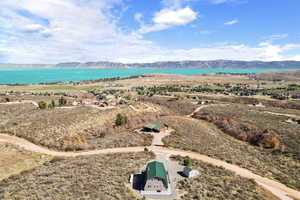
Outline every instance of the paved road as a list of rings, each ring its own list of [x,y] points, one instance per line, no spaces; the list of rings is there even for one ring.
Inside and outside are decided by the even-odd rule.
[[[248,170],[235,165],[230,164],[223,161],[212,158],[198,153],[179,150],[152,146],[147,148],[155,153],[162,154],[167,154],[184,156],[188,156],[193,159],[197,159],[210,164],[223,167],[228,170],[235,172],[236,174],[246,178],[253,179],[260,184],[278,196],[278,192],[285,197],[289,196],[296,199],[300,199],[300,192],[284,185],[274,180],[269,179],[255,174]],[[17,137],[0,134],[0,142],[4,142],[16,145],[21,147],[28,151],[55,156],[69,157],[84,156],[99,154],[126,153],[124,152],[140,152],[144,151],[144,147],[134,147],[118,148],[98,150],[83,152],[59,152],[47,149],[34,144],[28,141]],[[277,191],[272,191],[272,188]]]

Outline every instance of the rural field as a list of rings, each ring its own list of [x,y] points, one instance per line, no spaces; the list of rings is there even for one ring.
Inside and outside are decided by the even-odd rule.
[[[262,175],[279,180],[281,182],[295,188],[300,188],[299,176],[300,172],[300,164],[297,159],[280,152],[274,152],[250,145],[242,141],[240,141],[230,136],[225,134],[212,124],[195,119],[194,120],[178,117],[164,117],[162,120],[175,129],[175,133],[169,136],[164,139],[169,147],[193,151],[226,161],[227,162],[241,166]]]
[[[207,164],[203,162],[195,160],[192,160],[192,167],[198,170],[201,176],[191,179],[186,179],[180,180],[177,184],[177,189],[179,190],[180,196],[178,199],[182,200],[199,199],[212,199],[216,200],[221,199],[249,199],[253,200],[256,199],[275,200],[279,200],[277,197],[264,190],[259,186],[252,180],[243,178],[238,176],[233,173],[222,168]],[[175,156],[171,158],[183,163],[184,158],[179,156]]]
[[[259,185],[257,180],[248,178],[228,167],[224,164],[220,166],[217,163],[222,161],[264,177],[269,181],[276,181],[294,192],[285,194],[295,197],[300,188],[300,151],[299,147],[300,137],[300,126],[298,121],[300,115],[299,100],[290,99],[292,94],[284,100],[274,99],[272,95],[265,95],[260,91],[252,88],[256,86],[258,80],[253,80],[247,75],[205,75],[193,76],[152,74],[139,77],[74,84],[0,86],[2,93],[0,99],[0,133],[7,143],[0,143],[0,199],[143,199],[139,192],[133,189],[128,182],[130,174],[139,173],[142,167],[160,153],[165,160],[168,151],[176,150],[181,153],[195,153],[200,156],[207,156],[216,160],[208,163],[203,160],[192,160],[191,167],[199,171],[200,175],[195,178],[186,178],[176,179],[177,193],[176,199],[266,199],[277,200],[282,197],[269,188]],[[286,91],[294,81],[277,82],[266,80],[262,90]],[[8,136],[22,138],[34,144],[27,143],[24,147],[27,151],[13,145],[15,141]],[[153,122],[154,126],[149,132],[139,130]],[[175,155],[171,157],[182,164],[185,158]],[[44,147],[43,155],[29,152]],[[67,105],[59,105],[62,96],[68,101]],[[53,107],[49,107],[53,100],[57,104]],[[41,107],[40,102],[45,102],[47,106]],[[278,186],[278,191],[287,191]],[[76,106],[71,103],[75,101],[79,103]],[[162,124],[163,128],[154,129]],[[251,92],[259,93],[253,96]],[[297,84],[291,87],[298,88]],[[68,94],[63,93],[68,89]],[[54,157],[58,155],[66,157]]]
[[[1,113],[2,113],[1,118],[0,132],[21,137],[26,139],[32,142],[52,149],[63,150],[72,150],[97,149],[117,147],[136,146],[146,146],[151,144],[151,136],[139,133],[134,133],[128,129],[115,130],[112,128],[115,118],[118,113],[125,113],[129,116],[134,114],[136,115],[135,111],[127,107],[122,106],[114,109],[104,111],[89,107],[59,108],[47,110],[40,110],[35,108],[30,104],[18,105],[0,105]]]
[[[123,154],[100,155],[70,158],[55,158],[32,170],[20,174],[0,182],[0,199],[26,199],[30,200],[41,199],[49,200],[56,199],[115,199],[124,200],[141,199],[129,186],[128,182],[130,174],[139,172],[140,168],[148,161],[154,157],[151,153],[125,153]]]
[[[24,171],[30,170],[41,165],[46,162],[52,159],[52,157],[33,153],[23,150],[22,149],[10,144],[4,143],[0,143],[0,153],[1,151],[0,160],[0,181],[2,181],[7,178],[14,175],[18,175],[20,173]]]

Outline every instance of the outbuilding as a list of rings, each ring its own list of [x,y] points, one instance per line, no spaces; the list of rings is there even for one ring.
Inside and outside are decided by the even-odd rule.
[[[145,182],[144,191],[159,192],[163,192],[168,190],[168,175],[163,163],[155,161],[148,163],[145,174]]]
[[[164,131],[168,129],[168,125],[160,121],[152,121],[152,122],[145,126],[144,126],[142,130],[146,132],[155,132],[160,133],[158,132]]]
[[[199,172],[196,170],[189,167],[185,167],[183,171],[183,175],[189,178],[193,178],[199,175]]]

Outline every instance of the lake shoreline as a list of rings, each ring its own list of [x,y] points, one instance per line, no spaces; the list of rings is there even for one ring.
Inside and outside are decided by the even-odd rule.
[[[247,69],[193,69],[189,68],[185,69],[173,68],[164,69],[158,68],[146,68],[148,69],[132,68],[120,69],[116,68],[96,69],[62,68],[51,69],[51,68],[44,69],[38,68],[40,69],[12,69],[8,70],[0,69],[0,85],[15,86],[40,85],[52,85],[73,84],[75,85],[88,84],[100,82],[128,79],[146,76],[161,75],[177,75],[190,76],[209,75],[213,74],[232,75],[247,75],[260,73],[264,72],[285,71],[298,71],[294,69]]]

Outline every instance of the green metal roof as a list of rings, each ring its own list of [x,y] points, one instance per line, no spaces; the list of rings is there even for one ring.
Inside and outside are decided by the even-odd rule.
[[[151,129],[159,129],[165,126],[166,125],[162,122],[158,121],[154,121],[152,122],[146,126],[144,127]]]
[[[163,163],[155,161],[148,163],[146,170],[146,177],[147,179],[156,178],[160,178],[164,180],[168,179],[167,178],[167,173],[163,164]]]

